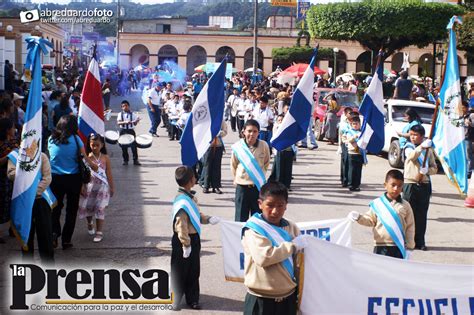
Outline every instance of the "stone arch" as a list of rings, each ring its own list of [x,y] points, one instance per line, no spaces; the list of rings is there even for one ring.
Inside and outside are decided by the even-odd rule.
[[[186,70],[188,75],[192,74],[194,73],[194,69],[200,65],[205,64],[207,60],[207,53],[204,47],[197,45],[190,47],[187,53]]]
[[[342,74],[346,72],[347,59],[347,55],[344,51],[340,50],[339,50],[336,56],[336,69],[335,76]],[[334,69],[334,52],[332,56],[328,61],[328,67]]]
[[[174,46],[170,45],[164,45],[159,49],[158,54],[158,65],[162,65],[166,62],[172,62],[176,64],[178,63],[178,52],[176,48]]]
[[[427,77],[425,76],[432,77],[433,75],[433,71],[432,67],[433,61],[433,55],[429,53],[424,53],[426,54],[422,54],[418,60],[418,75],[422,77]]]
[[[149,64],[149,49],[145,46],[141,44],[135,44],[130,50],[130,64],[133,68],[139,65],[143,65],[148,66]]]
[[[227,46],[222,46],[216,51],[215,56],[215,62],[221,62],[228,53],[228,63],[232,63],[233,66],[235,66],[235,52],[231,47]]]
[[[360,72],[363,71],[369,73],[371,73],[371,51],[366,51],[358,55],[356,62],[356,72]]]
[[[244,56],[244,69],[241,70],[244,70],[253,67],[253,47],[250,47],[245,51]],[[257,66],[259,69],[263,69],[264,56],[263,51],[259,48],[257,46]]]

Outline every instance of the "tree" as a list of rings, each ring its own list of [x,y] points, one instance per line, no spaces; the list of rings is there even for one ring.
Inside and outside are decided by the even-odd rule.
[[[364,47],[372,51],[374,56],[378,55],[379,48],[383,48],[384,54],[383,61],[396,51],[411,45],[415,45],[421,48],[437,40],[441,40],[447,38],[446,26],[453,15],[460,15],[464,14],[464,9],[459,6],[441,3],[425,3],[420,0],[366,0],[358,3],[340,3],[312,6],[307,15],[308,27],[312,37],[324,39],[357,41]]]
[[[474,12],[469,13],[471,14],[466,14],[463,19],[463,24],[459,27],[457,36],[458,44],[458,48],[466,51],[467,57],[474,60]]]
[[[291,47],[272,48],[272,57],[273,61],[281,66],[285,67],[290,65],[293,63],[309,63],[313,53],[313,48],[308,46],[295,46]],[[317,60],[327,60],[333,57],[333,49],[321,47],[318,49],[318,53]]]

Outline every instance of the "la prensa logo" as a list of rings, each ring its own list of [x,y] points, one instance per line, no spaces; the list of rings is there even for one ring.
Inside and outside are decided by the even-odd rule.
[[[74,269],[52,268],[43,268],[34,264],[10,264],[11,274],[11,310],[37,310],[42,309],[36,301],[44,299],[44,306],[73,304],[84,305],[137,304],[143,305],[152,304],[169,306],[173,303],[172,294],[170,293],[169,276],[166,271],[159,269],[148,269],[143,271],[138,269],[126,269],[122,270],[114,269],[93,268],[89,270],[81,268]],[[137,310],[149,310],[142,307],[138,307]]]
[[[40,159],[39,157],[40,153],[40,139],[36,130],[32,129],[22,135],[22,141],[26,145],[20,149],[19,168],[26,172],[32,172],[38,167]]]

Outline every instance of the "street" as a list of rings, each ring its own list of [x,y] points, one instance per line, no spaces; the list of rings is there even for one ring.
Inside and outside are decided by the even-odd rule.
[[[93,243],[87,232],[86,222],[78,220],[72,242],[74,246],[71,250],[63,251],[60,247],[55,251],[56,266],[94,266],[139,268],[143,270],[149,268],[169,270],[170,263],[172,227],[171,218],[172,202],[178,188],[174,178],[174,171],[180,164],[180,146],[178,141],[169,141],[165,130],[161,126],[158,130],[159,138],[153,138],[152,148],[139,150],[139,159],[143,166],[122,166],[121,151],[119,145],[106,145],[113,165],[115,193],[106,212],[104,238],[101,243]],[[285,217],[295,222],[312,221],[345,217],[351,211],[367,212],[369,202],[383,193],[383,181],[389,166],[386,158],[370,155],[368,165],[363,168],[361,192],[353,192],[341,187],[339,179],[339,157],[336,152],[337,146],[319,142],[319,148],[312,151],[300,148],[294,168],[294,178],[287,211]],[[474,210],[463,206],[463,200],[443,173],[432,177],[433,195],[431,200],[426,238],[429,251],[415,251],[413,257],[414,261],[447,264],[474,264]],[[214,226],[206,225],[202,231],[201,274],[200,281],[202,311],[193,311],[183,308],[181,314],[229,314],[242,312],[245,288],[241,283],[225,282],[224,277],[219,225]],[[227,220],[234,220],[234,190],[229,164],[231,150],[229,146],[239,138],[229,129],[229,135],[224,138],[226,149],[223,160],[222,173],[223,194],[203,194],[199,186],[195,187],[201,210],[206,214],[215,215]],[[20,256],[18,242],[12,238],[8,238],[7,244],[0,245],[0,262],[3,273],[0,277],[0,294],[4,300],[0,305],[0,314],[8,314],[10,302],[8,298],[9,260]],[[111,103],[113,111],[112,118],[106,125],[106,130],[116,130],[115,120],[123,98],[129,100],[134,111],[138,111],[142,119],[137,128],[137,134],[147,133],[150,124],[146,110],[141,102],[139,93],[134,94],[124,97],[113,97]],[[353,223],[352,228],[352,248],[364,251],[372,251],[373,238],[371,229]],[[7,224],[0,226],[1,235],[7,235]],[[162,311],[155,314],[166,314]]]

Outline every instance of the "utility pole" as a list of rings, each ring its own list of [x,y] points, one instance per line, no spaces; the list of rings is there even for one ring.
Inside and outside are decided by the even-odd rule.
[[[117,25],[116,40],[117,58],[117,66],[119,70],[120,68],[120,48],[119,41],[120,23],[120,0],[116,0],[117,6],[116,8],[117,12]]]
[[[258,63],[258,50],[257,46],[258,36],[258,0],[254,0],[254,28],[254,33],[253,54],[253,75],[255,79],[257,75]]]

